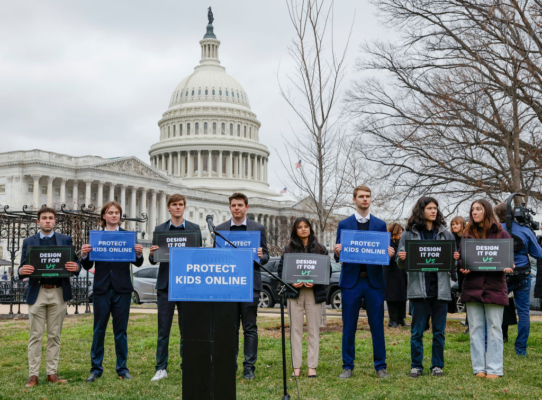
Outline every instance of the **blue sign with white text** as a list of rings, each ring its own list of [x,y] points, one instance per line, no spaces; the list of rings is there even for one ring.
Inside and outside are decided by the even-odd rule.
[[[257,231],[217,231],[221,234],[228,240],[234,244],[237,248],[242,249],[252,249],[253,253],[253,260],[259,262],[260,260],[257,254],[257,250],[261,245],[261,232]],[[216,247],[222,248],[235,249],[222,238],[217,235],[215,237],[215,243]]]
[[[253,265],[252,252],[246,249],[235,250],[231,248],[227,249],[211,248],[182,248],[176,247],[170,249],[169,301],[202,301],[225,302],[253,302],[253,277],[254,269]]]
[[[136,232],[126,231],[89,231],[89,243],[93,250],[89,253],[89,261],[121,262],[136,262],[136,253],[134,247],[137,241],[137,236]]]
[[[388,232],[380,232],[351,230],[342,230],[341,233],[340,243],[342,244],[342,250],[340,253],[340,262],[381,265],[389,265],[389,258],[388,247],[390,246],[391,234]]]

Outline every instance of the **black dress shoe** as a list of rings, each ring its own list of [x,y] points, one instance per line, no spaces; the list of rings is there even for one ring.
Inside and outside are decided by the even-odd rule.
[[[509,340],[507,335],[505,335],[507,336],[503,335],[503,343],[508,343]]]
[[[91,374],[86,380],[86,382],[91,383],[95,381],[96,379],[100,378],[100,375],[99,375],[92,373]]]
[[[392,321],[388,323],[388,327],[395,328],[397,328],[399,326],[396,322]]]
[[[120,378],[124,380],[125,379],[133,379],[133,377],[127,372],[121,375],[119,375]]]
[[[244,373],[244,379],[255,379],[255,376],[254,371],[250,370],[245,370]]]

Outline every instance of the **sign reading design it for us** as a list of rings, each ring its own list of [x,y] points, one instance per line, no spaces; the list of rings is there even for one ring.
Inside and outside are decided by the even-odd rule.
[[[513,239],[463,239],[461,243],[462,249],[461,248],[462,264],[463,268],[473,271],[502,271],[507,268],[512,268],[514,260],[513,255]]]
[[[305,282],[315,284],[329,285],[331,262],[330,257],[326,255],[299,253],[285,253],[284,258],[283,279],[288,283],[296,283]]]
[[[406,270],[409,272],[448,272],[452,270],[455,265],[453,255],[455,248],[455,240],[407,240],[405,246],[405,250],[407,254]]]
[[[257,231],[219,231],[224,237],[235,245],[239,249],[252,249],[253,260],[259,262],[260,260],[257,254],[257,250],[261,245],[261,232]],[[217,235],[216,234],[215,239],[216,246],[222,248],[235,249],[222,238]]]
[[[137,240],[136,232],[126,231],[90,231],[89,236],[89,243],[93,249],[89,254],[90,261],[119,262],[136,262],[136,253],[134,247]]]
[[[34,272],[29,276],[34,278],[39,277],[69,277],[73,275],[73,273],[65,269],[65,264],[68,262],[75,261],[75,252],[73,246],[29,246],[27,249],[27,264],[34,266]]]
[[[340,262],[380,265],[389,265],[389,259],[388,248],[390,245],[391,236],[389,232],[357,231],[359,230],[342,230],[341,233],[340,243],[342,244],[342,250],[340,254]]]
[[[190,248],[182,248],[176,247],[170,249],[169,301],[201,301],[224,302],[253,302],[253,276],[254,270],[252,252],[248,249]]]

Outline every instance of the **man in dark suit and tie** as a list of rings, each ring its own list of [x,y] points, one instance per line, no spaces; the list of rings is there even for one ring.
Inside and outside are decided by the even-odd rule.
[[[181,335],[181,359],[182,357],[182,332],[181,328],[182,316],[182,302],[170,302],[168,299],[169,277],[169,262],[160,262],[158,277],[156,285],[157,292],[158,312],[158,337],[156,357],[156,374],[150,381],[156,381],[167,378],[167,372],[170,334],[175,308],[177,304],[178,316],[178,322]],[[196,240],[198,248],[201,244],[201,231],[199,225],[195,224],[184,219],[184,214],[186,207],[186,198],[179,194],[172,194],[168,200],[167,206],[171,219],[156,227],[155,232],[174,232],[178,231],[191,232],[196,232],[197,238]],[[158,262],[154,260],[154,251],[158,250],[160,246],[154,245],[150,248],[149,262],[154,265]]]
[[[40,277],[42,278],[30,278],[26,302],[29,306],[30,338],[28,346],[29,372],[29,378],[25,386],[32,387],[38,384],[38,378],[41,360],[42,341],[45,325],[47,323],[47,381],[54,383],[67,383],[67,381],[59,378],[57,374],[60,350],[60,336],[63,323],[67,310],[67,302],[73,298],[70,282],[70,278]],[[56,210],[48,207],[42,207],[37,213],[37,222],[40,228],[38,233],[25,239],[23,243],[20,266],[18,270],[21,280],[34,272],[35,267],[27,264],[27,246],[73,246],[72,237],[54,232],[56,221]],[[69,271],[78,275],[80,269],[77,262],[67,262],[64,267]]]
[[[239,333],[240,322],[242,321],[244,336],[244,379],[254,379],[255,364],[257,360],[258,334],[257,329],[257,309],[259,301],[259,296],[262,289],[261,278],[261,274],[258,266],[254,263],[254,299],[252,303],[242,302],[238,302],[238,313],[239,317],[236,321],[237,327],[237,336]],[[257,249],[257,254],[260,259],[260,263],[264,265],[268,262],[269,258],[266,239],[266,235],[264,226],[246,217],[249,208],[247,196],[241,193],[235,193],[229,197],[230,205],[230,209],[232,216],[231,220],[225,222],[214,228],[218,231],[257,231],[261,232],[261,247]]]
[[[387,372],[384,330],[384,307],[385,289],[384,268],[380,265],[372,265],[349,263],[343,263],[339,285],[341,289],[342,303],[343,335],[342,347],[343,361],[343,372],[339,377],[345,379],[350,378],[354,367],[355,353],[355,336],[361,305],[364,298],[372,337],[374,364],[377,375],[381,378],[390,378]],[[342,248],[340,241],[342,230],[352,230],[386,232],[386,223],[370,214],[369,210],[371,203],[371,189],[364,185],[354,188],[353,201],[356,206],[355,214],[339,222],[334,250],[337,262]],[[395,253],[394,248],[388,247],[388,253],[391,258]]]
[[[134,290],[131,279],[130,262],[116,262],[90,261],[88,255],[93,249],[89,244],[82,245],[82,267],[89,271],[95,265],[95,272],[93,290],[94,320],[94,331],[91,352],[91,373],[86,382],[93,382],[103,374],[104,340],[110,314],[113,319],[113,328],[115,340],[115,349],[117,358],[116,365],[116,372],[121,379],[133,379],[127,367],[128,346],[127,337],[127,330],[132,293]],[[100,213],[102,226],[105,231],[124,231],[121,227],[122,208],[117,202],[111,201],[103,205]],[[137,267],[143,264],[142,245],[137,243],[134,247],[136,254],[136,261],[131,263]]]

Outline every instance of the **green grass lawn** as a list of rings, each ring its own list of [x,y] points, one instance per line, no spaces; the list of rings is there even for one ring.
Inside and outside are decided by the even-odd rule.
[[[457,321],[448,321],[445,356],[445,377],[434,378],[427,374],[415,380],[408,377],[410,366],[410,333],[408,328],[386,329],[389,380],[377,380],[372,364],[372,348],[367,320],[360,320],[356,343],[357,360],[353,378],[345,381],[337,378],[342,371],[340,319],[328,319],[328,328],[321,332],[319,378],[307,380],[306,373],[298,380],[301,399],[431,399],[464,398],[491,399],[495,398],[542,399],[542,324],[532,323],[527,357],[520,358],[515,355],[513,340],[505,346],[505,377],[497,380],[476,379],[472,374],[468,335],[463,333],[464,329]],[[128,327],[129,352],[128,366],[135,379],[131,381],[120,381],[115,372],[114,343],[110,324],[108,329],[103,377],[90,386],[83,381],[89,376],[93,316],[66,318],[62,334],[62,345],[58,375],[70,381],[67,385],[54,386],[45,382],[45,339],[39,386],[27,390],[24,385],[28,377],[27,345],[28,341],[28,320],[0,320],[0,398],[5,399],[174,399],[181,398],[181,378],[178,334],[174,330],[170,344],[170,364],[167,379],[156,383],[150,381],[154,374],[157,328],[156,315],[133,313]],[[259,316],[260,343],[255,381],[245,381],[238,375],[237,390],[239,399],[281,399],[282,391],[279,319]],[[430,366],[430,335],[426,333],[426,372]],[[289,391],[293,399],[297,398],[295,381],[289,380]],[[515,339],[517,331],[515,327],[510,327],[510,338]]]

